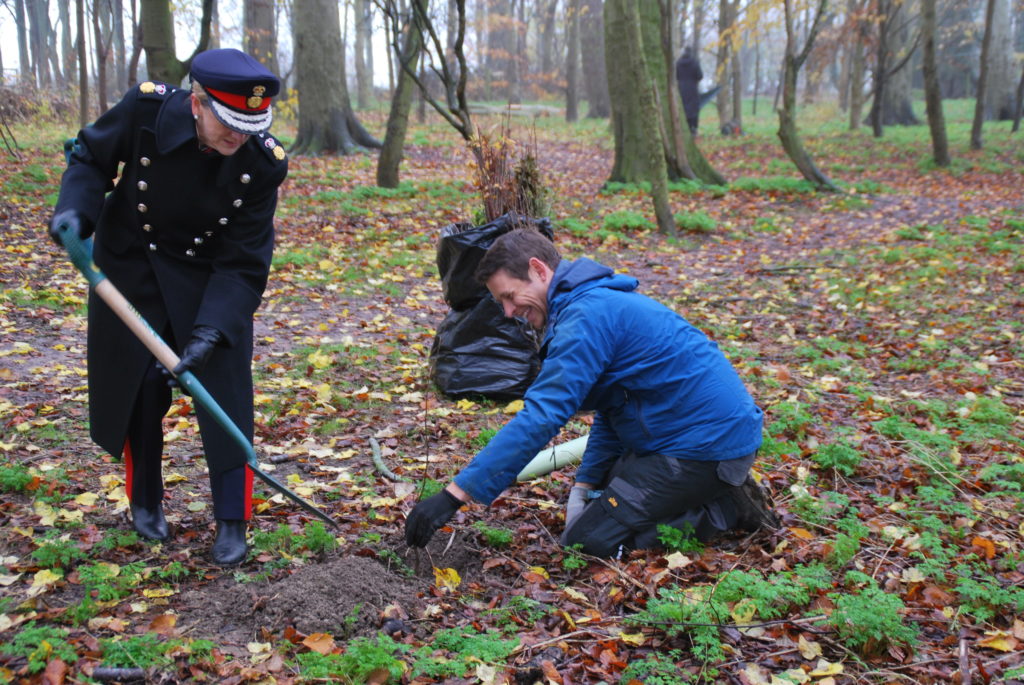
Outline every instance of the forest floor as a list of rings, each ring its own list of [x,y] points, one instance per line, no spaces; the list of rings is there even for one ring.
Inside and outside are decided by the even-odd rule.
[[[418,498],[448,481],[517,409],[516,403],[447,398],[430,382],[429,357],[436,329],[447,312],[434,259],[440,228],[456,221],[477,221],[479,200],[465,148],[440,122],[413,125],[398,190],[374,187],[375,154],[293,159],[278,208],[278,249],[255,334],[256,449],[264,469],[327,512],[340,528],[331,531],[258,481],[248,560],[224,570],[207,558],[213,534],[208,482],[190,399],[178,396],[165,422],[168,543],[147,545],[130,532],[121,463],[89,442],[85,367],[85,283],[44,232],[63,166],[60,144],[70,125],[27,123],[14,127],[22,155],[0,166],[0,217],[5,225],[0,290],[0,679],[24,683],[99,682],[143,676],[150,682],[661,683],[1024,682],[1024,172],[1024,138],[1001,123],[986,126],[986,150],[968,153],[966,123],[951,124],[955,163],[948,171],[929,167],[926,126],[891,130],[880,140],[824,122],[806,140],[822,169],[843,187],[840,193],[819,193],[796,179],[768,125],[737,138],[721,138],[710,124],[699,142],[730,186],[672,185],[671,202],[683,229],[674,241],[653,232],[651,202],[637,186],[604,186],[613,156],[605,122],[544,119],[512,123],[512,137],[533,142],[550,197],[557,246],[568,258],[587,255],[637,277],[644,292],[672,307],[719,343],[765,411],[765,442],[755,469],[784,523],[779,530],[728,536],[707,546],[667,534],[666,549],[634,552],[618,560],[593,558],[558,545],[573,468],[511,487],[490,507],[469,505],[419,553],[404,545],[403,519]],[[371,461],[371,437],[401,481],[386,478]],[[554,442],[586,434],[589,417],[579,415]],[[502,131],[500,118],[483,118],[495,137]]]

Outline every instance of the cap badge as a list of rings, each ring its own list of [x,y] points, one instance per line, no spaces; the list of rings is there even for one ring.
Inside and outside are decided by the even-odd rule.
[[[277,142],[272,138],[267,138],[264,143],[264,144],[268,149],[273,150],[277,146]]]
[[[273,149],[273,154],[276,159],[280,161],[285,159],[286,154],[283,148],[278,146]]]
[[[263,103],[263,96],[266,90],[265,86],[259,85],[253,87],[253,95],[247,99],[246,104],[251,109],[258,109]]]
[[[162,95],[166,93],[166,85],[162,84],[157,84],[155,87],[155,92]]]
[[[152,93],[156,90],[156,86],[152,81],[147,81],[139,84],[139,90],[143,93],[147,94]]]

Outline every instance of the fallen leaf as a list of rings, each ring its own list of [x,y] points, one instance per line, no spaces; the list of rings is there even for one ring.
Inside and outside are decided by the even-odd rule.
[[[984,633],[988,636],[977,641],[976,645],[980,647],[992,649],[1003,652],[1011,652],[1015,651],[1020,643],[1011,633],[1004,631],[987,631]]]
[[[335,642],[332,635],[325,633],[313,633],[305,638],[301,643],[311,650],[320,654],[325,655],[331,653],[335,648]]]
[[[822,648],[820,644],[816,642],[807,640],[801,633],[798,640],[798,648],[803,658],[809,661],[818,658],[822,657]]]
[[[461,577],[455,569],[449,568],[442,568],[434,567],[435,583],[439,588],[444,588],[452,591],[458,588],[461,583]]]

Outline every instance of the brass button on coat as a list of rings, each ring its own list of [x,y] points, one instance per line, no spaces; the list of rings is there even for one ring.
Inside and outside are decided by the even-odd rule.
[[[243,173],[240,177],[240,179],[241,183],[246,184],[250,183],[251,179],[251,175],[247,173]]]
[[[150,251],[156,251],[157,249],[157,245],[154,243],[150,243],[149,246],[148,245]]]
[[[143,224],[142,229],[146,232],[151,232],[152,228],[151,224]]]
[[[148,189],[148,185],[146,181],[142,180],[138,181],[137,186],[140,191],[145,191]]]
[[[227,225],[228,223],[228,218],[226,217],[221,217],[217,222],[221,225]]]
[[[151,160],[147,157],[144,156],[140,158],[140,163],[143,167],[147,167],[151,165]]]
[[[186,250],[185,254],[190,257],[194,257],[196,253],[195,252],[194,250],[190,248],[191,249]]]
[[[242,200],[240,199],[235,199],[232,204],[235,208],[239,208],[242,204]]]
[[[139,203],[137,207],[137,208],[140,213],[144,213],[148,211],[148,207],[144,204],[143,203]]]
[[[201,245],[203,242],[203,238],[201,237],[195,237],[193,242],[197,245]]]

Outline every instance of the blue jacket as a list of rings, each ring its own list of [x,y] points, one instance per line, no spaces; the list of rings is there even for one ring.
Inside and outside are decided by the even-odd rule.
[[[761,444],[762,413],[717,345],[675,312],[648,297],[634,292],[639,282],[587,258],[559,263],[548,291],[548,320],[542,349],[543,367],[524,397],[524,406],[454,480],[477,501],[489,503],[511,484],[525,465],[549,442],[578,410],[597,412],[576,481],[600,485],[616,459],[628,450],[641,455],[655,453],[693,460],[728,460],[752,454]]]

